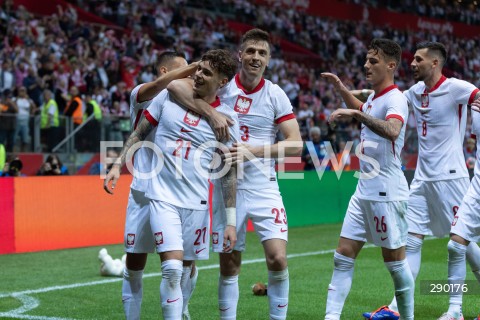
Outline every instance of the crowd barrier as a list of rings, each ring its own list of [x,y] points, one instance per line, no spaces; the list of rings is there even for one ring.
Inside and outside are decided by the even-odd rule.
[[[122,243],[125,214],[131,179],[131,175],[122,175],[112,197],[103,190],[103,181],[97,176],[28,177],[18,178],[0,178],[0,254],[30,252]],[[320,180],[316,172],[287,173],[287,175],[296,174],[303,174],[303,179],[278,179],[288,217],[288,223],[290,227],[327,223],[342,222],[350,196],[354,193],[357,181],[353,171],[342,173],[339,180],[334,172],[326,171]]]

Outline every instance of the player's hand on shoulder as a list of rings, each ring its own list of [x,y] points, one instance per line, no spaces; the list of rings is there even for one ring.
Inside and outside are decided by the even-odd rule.
[[[478,112],[480,112],[480,98],[475,100],[474,100],[471,105],[471,110]]]
[[[106,176],[104,182],[104,189],[107,193],[112,194],[115,187],[119,178],[120,178],[120,166],[118,165],[113,165],[112,167]],[[109,185],[111,181],[111,188]]]
[[[212,114],[209,116],[208,121],[209,124],[213,130],[218,141],[230,141],[229,127],[233,125],[234,123],[232,119],[226,115],[215,110],[213,110]]]
[[[227,253],[232,251],[237,241],[236,228],[237,227],[233,226],[227,225],[224,231],[223,248],[223,252]]]

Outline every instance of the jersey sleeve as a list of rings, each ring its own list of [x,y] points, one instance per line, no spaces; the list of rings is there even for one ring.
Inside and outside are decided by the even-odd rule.
[[[165,89],[159,93],[153,100],[149,107],[145,110],[144,115],[147,120],[154,126],[157,126],[159,121],[161,117],[165,102],[167,101],[169,95],[167,89]]]
[[[408,103],[406,98],[403,94],[399,92],[398,94],[394,94],[389,100],[389,103],[387,109],[386,116],[385,120],[393,119],[397,119],[401,121],[403,123],[405,123],[408,118]]]
[[[272,87],[272,99],[275,115],[275,124],[279,124],[284,121],[296,118],[293,112],[293,108],[289,99],[285,93],[277,84]]]
[[[450,89],[450,93],[453,98],[456,102],[456,104],[471,104],[474,100],[475,96],[479,90],[472,84],[468,82],[461,80],[457,80],[453,82]]]

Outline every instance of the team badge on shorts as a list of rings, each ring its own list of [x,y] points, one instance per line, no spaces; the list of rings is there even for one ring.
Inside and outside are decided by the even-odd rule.
[[[218,244],[219,236],[218,232],[213,232],[212,235],[212,243],[214,244]]]
[[[154,233],[155,243],[156,245],[160,245],[163,244],[163,232],[156,232],[158,233]]]
[[[427,108],[429,105],[429,97],[428,93],[423,93],[421,96],[421,107],[423,108]]]
[[[189,110],[190,111],[187,111],[184,117],[183,121],[187,124],[191,126],[197,126],[201,118],[201,117],[199,114]]]
[[[127,234],[127,241],[126,241],[128,246],[133,246],[135,242],[135,234],[129,234],[131,233]]]
[[[234,108],[234,110],[238,113],[242,114],[246,114],[248,113],[252,103],[252,99],[242,96],[239,95],[237,98]]]

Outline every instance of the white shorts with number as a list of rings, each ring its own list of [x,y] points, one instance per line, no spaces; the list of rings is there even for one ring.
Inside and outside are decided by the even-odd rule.
[[[463,198],[467,191],[470,182],[468,178],[459,178],[461,179],[434,181],[425,181],[413,180],[410,187],[410,192],[407,215],[408,232],[423,235],[432,235],[438,237],[442,237],[449,234],[453,219],[458,210]]]
[[[279,190],[249,190],[239,189],[236,194],[236,204],[237,242],[234,248],[237,251],[244,251],[248,219],[251,219],[255,230],[261,242],[271,239],[282,239],[288,242],[288,228],[286,212],[283,203]],[[214,191],[212,235],[213,252],[223,252],[223,232],[226,225],[223,201],[219,188],[215,187]]]
[[[181,208],[162,201],[150,200],[150,220],[157,253],[171,251],[183,251],[184,256],[184,260],[205,260],[209,258],[210,226],[210,216],[208,210],[196,210]]]
[[[406,245],[407,233],[407,224],[405,219],[405,215],[407,210],[407,201],[393,201],[383,202],[359,199],[355,196],[351,197],[342,228],[340,236],[346,238],[359,241],[369,242],[381,247],[392,249],[396,249]]]
[[[145,197],[145,193],[131,188],[130,192],[127,207],[124,237],[125,252],[132,253],[155,253],[155,245],[150,224],[150,206],[149,208],[150,199]]]
[[[458,211],[453,220],[451,228],[451,233],[456,234],[469,241],[474,242],[480,242],[480,200],[472,197],[466,194]]]

